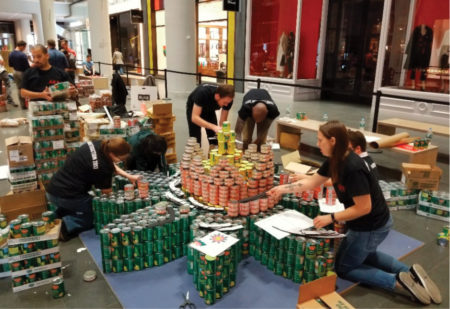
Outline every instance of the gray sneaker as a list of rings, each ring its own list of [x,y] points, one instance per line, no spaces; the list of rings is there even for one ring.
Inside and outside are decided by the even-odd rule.
[[[433,282],[421,265],[417,264],[413,264],[413,265],[410,270],[411,274],[417,279],[424,288],[429,295],[431,299],[434,303],[439,304],[442,302],[442,299],[440,291],[436,284]]]
[[[429,305],[431,302],[430,296],[429,295],[421,285],[415,281],[412,274],[408,272],[402,272],[398,274],[398,280],[401,285],[406,289],[421,303],[425,305]]]

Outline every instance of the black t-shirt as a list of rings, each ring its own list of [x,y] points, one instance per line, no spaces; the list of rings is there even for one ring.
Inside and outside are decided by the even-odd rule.
[[[246,120],[247,118],[252,116],[252,109],[256,104],[261,102],[265,104],[268,110],[267,118],[274,119],[280,115],[280,114],[276,105],[272,99],[269,93],[264,89],[252,89],[245,94],[243,100],[241,108],[238,113],[239,117],[243,120]]]
[[[113,163],[103,154],[100,147],[101,143],[100,141],[93,142],[95,151],[97,155],[98,168],[94,170],[94,164],[92,155],[88,143],[83,144],[81,147],[68,157],[63,167],[59,169],[55,175],[53,176],[46,191],[55,196],[65,198],[73,198],[87,195],[93,184],[97,189],[106,189],[111,188],[113,175],[115,170]]]
[[[378,169],[376,164],[370,156],[365,153],[363,154],[365,155],[361,154],[360,156],[367,164],[368,167],[372,173],[373,173],[377,180],[379,180],[379,174]]]
[[[353,197],[370,194],[372,206],[370,213],[358,218],[347,222],[348,227],[353,230],[360,231],[370,231],[384,226],[389,218],[389,211],[380,187],[378,181],[368,168],[362,158],[361,158],[353,152],[351,152],[344,160],[340,168],[339,182],[333,184],[337,196],[340,202],[347,208],[354,205]],[[329,159],[322,164],[317,174],[326,177],[331,177],[331,172],[329,169]]]
[[[42,92],[46,87],[62,82],[68,81],[73,84],[72,80],[66,72],[53,66],[49,70],[45,71],[37,68],[31,68],[24,73],[21,88],[31,91],[36,92]]]
[[[189,96],[186,104],[186,108],[188,120],[190,123],[194,104],[202,108],[202,111],[200,117],[205,120],[209,121],[207,120],[215,119],[215,111],[221,109],[214,98],[217,87],[218,86],[205,84],[203,85],[199,85]],[[227,106],[222,108],[225,110],[230,110],[232,106],[233,102],[232,102]]]

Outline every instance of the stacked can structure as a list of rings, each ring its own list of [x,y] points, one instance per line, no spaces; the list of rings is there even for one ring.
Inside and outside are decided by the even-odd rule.
[[[257,145],[251,144],[245,152],[235,149],[234,133],[225,126],[222,131],[218,133],[219,148],[211,150],[209,154],[209,160],[203,160],[200,147],[195,138],[189,138],[181,162],[181,179],[182,189],[189,195],[209,206],[228,209],[230,216],[246,216],[251,213],[255,214],[273,207],[276,202],[270,198],[266,198],[243,204],[229,203],[229,201],[235,201],[261,193],[273,187],[274,183],[274,172],[273,153],[270,145],[261,145],[261,152],[257,152]]]
[[[55,238],[48,240],[41,240],[39,237],[44,235],[56,225],[55,217],[55,213],[51,211],[47,211],[42,214],[41,220],[31,222],[27,214],[19,215],[17,219],[9,221],[10,231],[10,239],[8,243],[7,251],[3,250],[3,255],[7,255],[9,260],[9,267],[11,271],[13,289],[29,284],[61,275],[61,257],[57,247],[59,243],[58,238],[59,235],[55,234]],[[40,266],[40,271],[36,272],[32,270]],[[26,238],[30,238],[30,242],[27,242]],[[28,288],[34,287],[31,284]]]
[[[11,189],[14,193],[18,193],[26,191],[31,191],[37,189],[37,179],[36,166],[33,164],[28,166],[14,167],[9,167],[9,181],[11,185]]]
[[[175,210],[175,219],[171,222],[167,222],[170,216],[166,212],[167,202],[162,202],[152,206],[148,206],[129,215],[123,215],[118,219],[104,227],[100,232],[102,259],[104,273],[137,271],[155,266],[159,266],[181,257],[187,254],[187,247],[190,241],[190,226],[191,222],[196,215],[195,211],[189,212],[189,208],[184,209],[185,213]]]
[[[68,107],[72,103],[76,105],[74,102],[56,102],[52,103],[44,101],[38,101],[34,102],[30,102],[30,109],[31,129],[34,142],[35,162],[38,176],[44,185],[48,183],[55,172],[63,165],[66,158],[66,152],[64,128],[65,128],[64,118],[69,112]]]
[[[448,222],[450,211],[450,194],[446,192],[438,191],[421,191],[419,195],[419,205],[417,209],[417,214]]]
[[[394,182],[387,182],[380,179],[379,184],[385,197],[387,204],[390,210],[415,209],[419,202],[419,194],[420,190],[411,189],[407,189],[406,185],[400,181]]]
[[[0,278],[7,276],[9,277],[11,275],[7,272],[10,272],[11,269],[8,260],[8,248],[7,244],[3,244],[5,245],[0,246]]]
[[[304,214],[310,218],[314,218],[320,214],[320,208],[316,198],[315,200],[314,195],[309,194],[299,198],[293,194],[285,194],[279,203],[286,208],[295,210],[300,212]]]
[[[121,217],[121,215],[130,214],[138,210],[165,200],[164,192],[168,190],[169,183],[173,178],[162,173],[152,173],[133,171],[128,171],[129,173],[142,176],[137,185],[137,189],[130,183],[128,179],[121,176],[114,176],[112,184],[113,193],[106,195],[102,195],[100,190],[95,191],[96,197],[94,197],[92,203],[94,215],[94,226],[97,234],[103,226]],[[169,173],[174,174],[178,165],[169,165]]]
[[[259,218],[255,216],[251,216],[250,225],[250,254],[263,265],[276,274],[284,277],[298,283],[306,283],[326,275],[328,271],[332,271],[334,264],[334,256],[330,251],[331,244],[330,239],[307,239],[303,237],[291,235],[280,240],[277,239],[258,227],[254,224]]]

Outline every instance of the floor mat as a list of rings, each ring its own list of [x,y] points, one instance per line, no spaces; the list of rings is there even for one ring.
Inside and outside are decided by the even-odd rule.
[[[162,266],[128,273],[104,274],[106,280],[120,301],[124,308],[177,308],[184,300],[182,295],[189,291],[191,300],[199,308],[293,308],[297,302],[299,285],[292,281],[276,275],[251,257],[240,262],[237,273],[236,286],[232,289],[213,305],[207,306],[203,299],[199,297],[194,285],[192,276],[187,273],[187,258],[183,257]],[[388,236],[380,246],[380,250],[397,258],[404,257],[421,247],[424,243],[396,231],[392,229]],[[94,230],[83,232],[80,237],[100,269],[102,268],[100,241]],[[337,287],[339,292],[345,291],[356,284],[338,278]]]

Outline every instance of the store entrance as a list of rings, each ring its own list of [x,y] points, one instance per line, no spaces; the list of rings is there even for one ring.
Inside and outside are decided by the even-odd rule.
[[[325,52],[325,60],[322,87],[330,89],[322,92],[322,99],[329,99],[350,101],[367,104],[371,104],[375,74],[383,8],[383,0],[332,0],[329,5]]]

